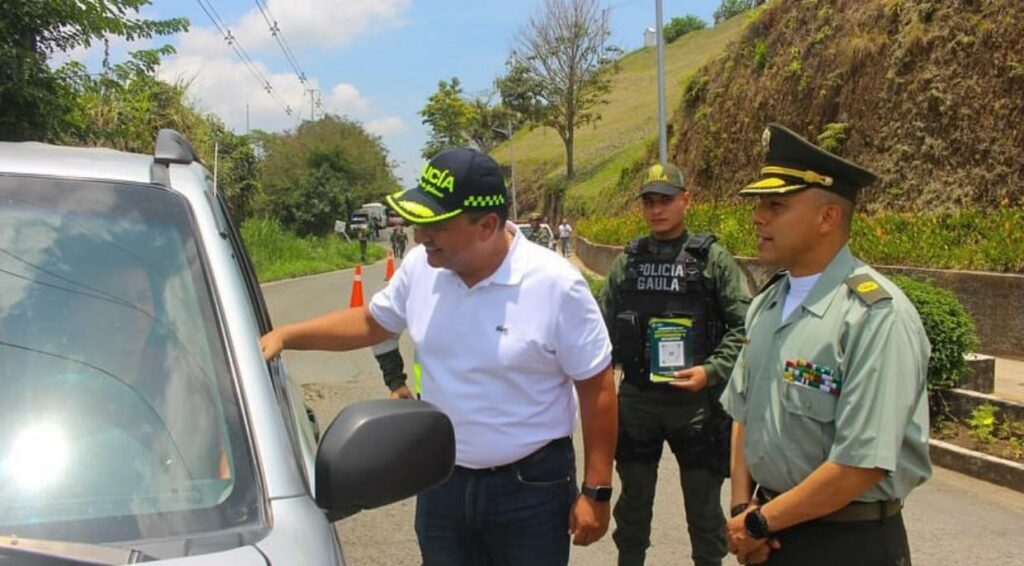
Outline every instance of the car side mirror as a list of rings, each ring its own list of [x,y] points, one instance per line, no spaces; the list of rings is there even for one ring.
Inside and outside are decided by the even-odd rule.
[[[423,490],[439,484],[448,478],[454,466],[455,448],[454,430],[450,419],[433,405],[422,401],[381,399],[355,403],[342,410],[323,433],[316,457],[315,476],[317,504],[327,512],[328,519],[333,522],[367,509],[376,508],[411,496]]]

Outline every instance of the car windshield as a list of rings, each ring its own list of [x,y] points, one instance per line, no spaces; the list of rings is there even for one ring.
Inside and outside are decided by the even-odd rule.
[[[263,524],[262,510],[249,441],[243,425],[239,400],[186,200],[160,187],[0,175],[0,384],[0,533],[25,537],[95,543],[181,539]]]
[[[531,224],[516,224],[518,230],[522,233],[524,237],[529,238],[533,230]]]

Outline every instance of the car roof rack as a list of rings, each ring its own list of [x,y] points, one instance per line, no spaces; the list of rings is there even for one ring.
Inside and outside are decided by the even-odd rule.
[[[199,161],[192,146],[182,134],[172,129],[161,129],[156,136],[154,153],[154,162],[151,168],[151,182],[164,187],[170,187],[169,170],[169,164],[189,164]]]

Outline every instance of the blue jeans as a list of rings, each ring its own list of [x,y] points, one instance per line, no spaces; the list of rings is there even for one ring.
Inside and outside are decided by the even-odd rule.
[[[567,256],[569,250],[570,240],[569,236],[560,238],[561,250],[563,256]]]
[[[446,482],[419,495],[417,499],[415,526],[424,566],[564,566],[568,563],[569,549],[568,521],[572,506],[577,496],[575,457],[571,440],[566,438],[553,441],[521,461],[493,470],[474,470],[458,467]]]

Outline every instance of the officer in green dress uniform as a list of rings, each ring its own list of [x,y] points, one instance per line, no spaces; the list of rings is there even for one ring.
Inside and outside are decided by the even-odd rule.
[[[739,193],[759,198],[753,213],[760,262],[783,270],[772,278],[751,304],[746,325],[748,338],[721,401],[733,418],[732,506],[728,529],[729,546],[742,564],[817,565],[910,565],[910,556],[901,511],[906,496],[930,476],[926,382],[930,346],[917,311],[898,287],[852,255],[847,245],[857,191],[876,180],[871,172],[822,150],[782,126],[770,124],[762,137],[767,156],[760,178]]]
[[[611,335],[615,361],[622,366],[623,380],[619,388],[620,428],[615,464],[624,489],[613,510],[617,526],[613,535],[621,565],[643,565],[650,538],[657,469],[664,445],[667,441],[679,465],[687,522],[695,563],[699,566],[719,565],[726,552],[724,533],[725,519],[720,501],[721,487],[728,470],[730,420],[717,401],[744,341],[743,323],[751,299],[742,271],[729,252],[708,233],[688,233],[684,220],[692,194],[686,190],[682,172],[673,165],[652,165],[639,195],[643,202],[643,216],[652,234],[633,241],[613,262],[600,303]],[[661,340],[650,334],[652,325],[675,324],[688,324],[688,338]],[[651,382],[652,356],[659,365],[680,367],[664,372],[665,382]],[[662,364],[661,356],[676,353],[678,359]]]

